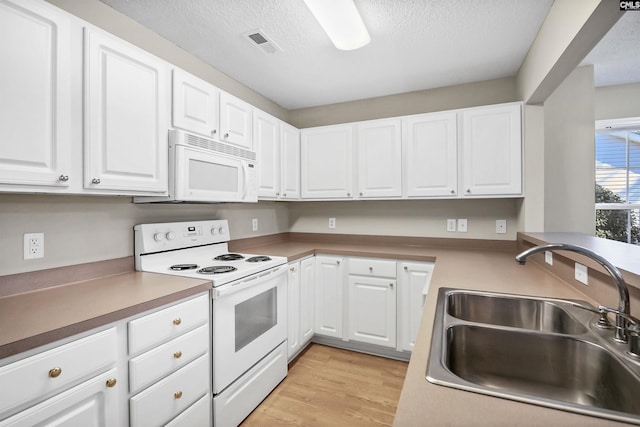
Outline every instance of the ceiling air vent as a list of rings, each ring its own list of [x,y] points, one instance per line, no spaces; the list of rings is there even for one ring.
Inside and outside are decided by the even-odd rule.
[[[266,35],[264,31],[257,29],[259,30],[254,30],[244,33],[243,35],[248,38],[251,43],[259,48],[264,52],[268,54],[273,54],[283,51],[270,37]]]

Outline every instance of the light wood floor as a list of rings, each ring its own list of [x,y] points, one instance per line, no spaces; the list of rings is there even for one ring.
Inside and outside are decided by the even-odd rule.
[[[334,348],[317,344],[311,344],[289,369],[288,376],[243,423],[242,427],[289,426],[387,426],[392,424],[407,368],[408,363]]]

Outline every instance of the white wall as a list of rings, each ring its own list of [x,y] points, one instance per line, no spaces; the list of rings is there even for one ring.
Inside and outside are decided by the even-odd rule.
[[[0,229],[2,233],[0,248],[0,276],[5,275],[129,256],[133,255],[133,225],[140,223],[145,223],[213,219],[229,219],[231,238],[242,238],[279,233],[288,231],[288,213],[286,205],[273,202],[261,202],[257,204],[213,204],[209,205],[163,204],[132,204],[131,198],[121,197],[42,195],[22,195],[0,194]],[[45,258],[36,260],[23,260],[23,233],[45,232]],[[251,218],[258,218],[259,232],[251,231]]]
[[[557,88],[544,104],[545,145],[544,150],[544,209],[545,231],[581,232],[593,235],[595,231],[595,170],[594,142],[595,138],[594,87],[593,66],[585,66],[577,69]]]
[[[635,84],[615,85],[611,86],[599,87],[595,89],[595,116],[596,120],[640,117],[640,82]]]

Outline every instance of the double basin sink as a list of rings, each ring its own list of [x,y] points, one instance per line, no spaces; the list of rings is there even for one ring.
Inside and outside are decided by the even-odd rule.
[[[628,354],[626,345],[612,341],[613,331],[594,327],[599,316],[575,305],[594,308],[586,302],[442,288],[439,292],[427,373],[429,382],[460,389],[620,421],[640,424],[640,361]]]

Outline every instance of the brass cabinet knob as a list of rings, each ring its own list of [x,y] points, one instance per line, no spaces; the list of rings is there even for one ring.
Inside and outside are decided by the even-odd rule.
[[[283,196],[286,197],[287,195],[287,193],[283,193]]]
[[[229,137],[229,133],[225,133],[224,136],[225,139]]]
[[[466,193],[471,193],[471,191],[472,190],[468,189],[467,188]]]
[[[175,359],[179,359],[182,355],[182,352],[180,351],[176,351],[178,352],[174,352],[173,356]]]
[[[62,372],[62,370],[60,367],[56,367],[51,369],[50,369],[48,374],[50,378],[55,378],[59,376]]]
[[[100,184],[101,181],[99,180],[101,179],[95,178],[93,179],[92,179],[91,183],[94,184]]]
[[[176,318],[173,320],[173,324],[177,326],[181,324],[181,318]]]
[[[451,192],[451,194],[455,194],[455,190],[452,189]]]
[[[214,129],[211,131],[211,135],[214,135],[218,132],[216,131],[218,130]]]
[[[174,397],[175,399],[179,399],[181,398],[183,394],[182,391],[178,391],[174,393]]]
[[[110,388],[114,387],[115,386],[117,382],[116,378],[111,378],[106,381],[106,386]]]
[[[59,181],[64,182],[65,182],[69,181],[69,177],[70,176],[66,175],[63,174],[59,176]]]

